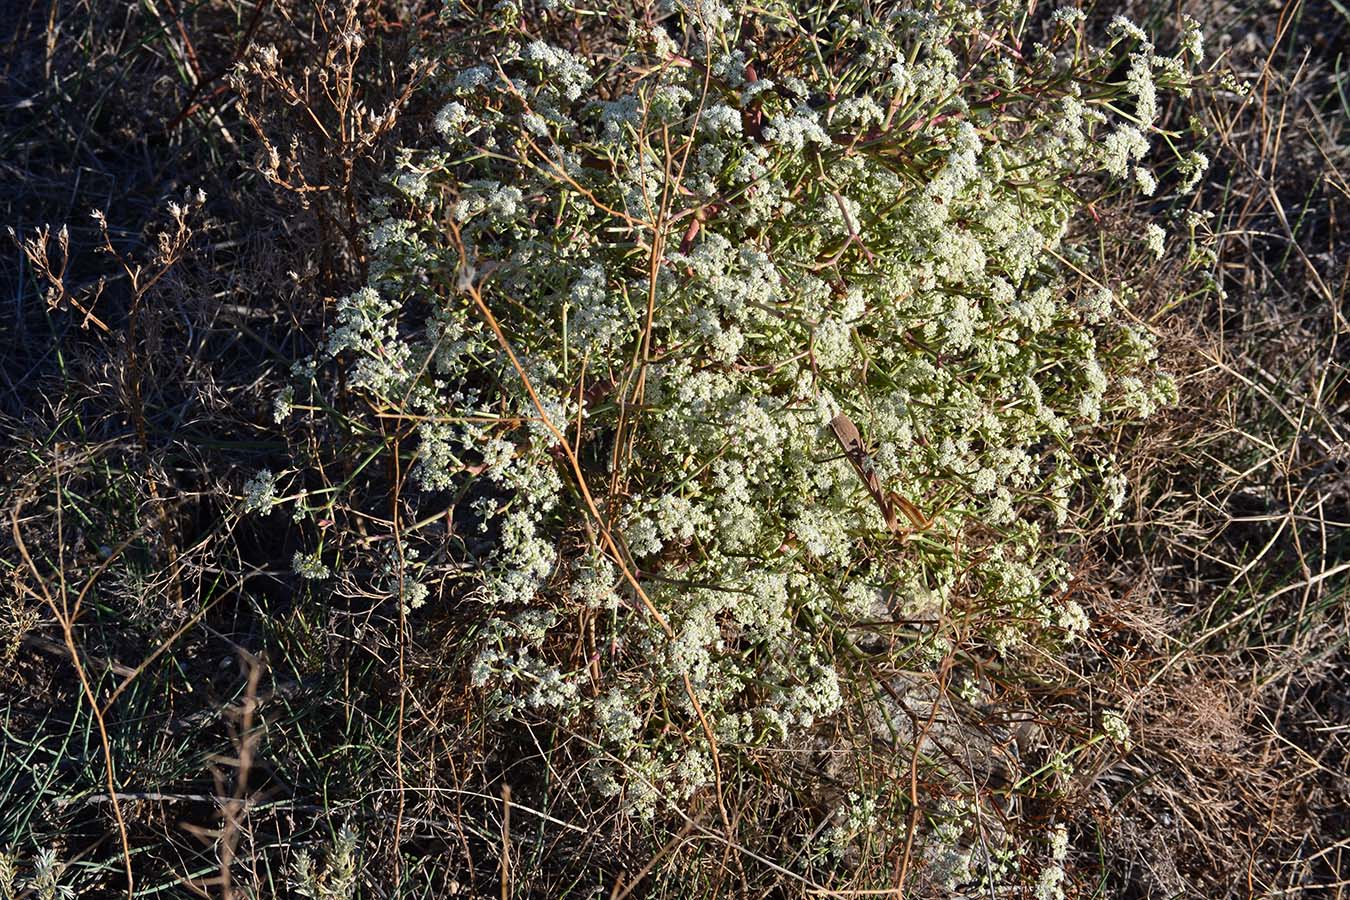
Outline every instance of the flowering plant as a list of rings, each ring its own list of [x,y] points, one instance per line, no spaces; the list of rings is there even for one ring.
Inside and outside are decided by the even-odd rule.
[[[1108,459],[1084,456],[1083,437],[1175,400],[1174,383],[1156,368],[1152,337],[1127,307],[1128,288],[1093,275],[1094,207],[1125,188],[1147,195],[1190,190],[1206,162],[1159,126],[1160,94],[1188,91],[1201,47],[1189,22],[1178,55],[1162,55],[1133,24],[1116,22],[1104,47],[1090,43],[1082,14],[1070,8],[1033,22],[1002,5],[927,0],[882,14],[854,1],[805,9],[777,2],[743,10],[704,0],[606,30],[607,13],[584,2],[528,14],[508,1],[444,49],[453,66],[426,86],[439,108],[421,140],[402,151],[386,196],[369,210],[370,283],[341,301],[323,355],[381,415],[412,424],[415,515],[399,540],[433,545],[420,559],[399,554],[409,583],[450,545],[473,573],[462,597],[476,609],[470,677],[501,718],[542,717],[588,736],[594,786],[642,815],[707,788],[722,796],[728,757],[798,744],[851,703],[885,735],[895,711],[874,671],[930,670],[962,641],[1004,652],[1024,641],[1069,641],[1089,627],[1085,612],[1065,595],[1068,567],[1053,551],[1055,529],[1118,511],[1125,484]],[[842,454],[829,425],[842,413],[856,426],[858,451]],[[1166,235],[1155,225],[1141,247],[1163,253]],[[888,502],[913,514],[888,528]]]

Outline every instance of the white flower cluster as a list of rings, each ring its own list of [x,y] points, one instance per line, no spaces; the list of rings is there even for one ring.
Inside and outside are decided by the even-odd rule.
[[[297,550],[293,556],[292,564],[294,572],[306,580],[321,580],[329,578],[332,572],[323,562],[319,552],[305,553]]]
[[[1065,893],[1063,885],[1066,875],[1063,865],[1068,856],[1069,840],[1066,825],[1057,824],[1049,836],[1050,850],[1050,863],[1042,870],[1036,885],[1035,895],[1038,900],[1063,900]]]
[[[860,795],[856,792],[850,792],[845,803],[841,805],[834,815],[834,820],[819,838],[822,851],[830,856],[841,857],[847,853],[858,839],[867,837],[873,828],[877,810],[877,801],[873,798]]]
[[[269,514],[278,501],[276,495],[277,483],[277,477],[268,469],[261,469],[244,484],[243,511],[250,513]]]
[[[1102,729],[1104,734],[1117,744],[1127,748],[1130,744],[1130,729],[1128,724],[1117,711],[1105,711],[1102,716]]]
[[[1104,170],[1117,178],[1132,176],[1140,192],[1147,196],[1153,195],[1159,186],[1157,176],[1143,163],[1150,150],[1149,134],[1155,131],[1159,112],[1158,95],[1160,88],[1172,90],[1185,97],[1191,89],[1188,67],[1197,64],[1203,55],[1203,36],[1198,23],[1187,15],[1184,20],[1180,52],[1173,56],[1160,55],[1143,30],[1123,16],[1116,16],[1107,29],[1121,45],[1136,47],[1129,55],[1129,63],[1123,85],[1126,96],[1132,103],[1133,109],[1127,113],[1115,107],[1122,119],[1099,145],[1098,158]],[[1181,194],[1194,189],[1207,164],[1203,153],[1180,159],[1178,169],[1184,180],[1177,188]],[[1098,121],[1107,121],[1103,114]]]
[[[1122,47],[1080,56],[1052,46],[1018,57],[975,35],[1009,25],[1004,7],[922,2],[862,28],[849,1],[820,14],[835,21],[789,37],[834,54],[825,37],[836,26],[859,35],[860,53],[818,65],[812,52],[775,55],[740,40],[740,14],[712,0],[672,10],[686,26],[692,65],[668,65],[677,50],[664,31],[633,31],[626,55],[586,57],[540,40],[497,47],[491,68],[474,59],[444,81],[425,147],[406,152],[369,224],[370,284],[338,302],[326,357],[342,360],[348,385],[418,424],[414,477],[427,509],[451,507],[482,620],[472,676],[504,715],[545,715],[588,731],[603,749],[592,770],[597,788],[644,812],[708,784],[714,772],[704,722],[724,751],[798,741],[844,705],[850,675],[834,654],[851,625],[960,601],[990,614],[974,626],[994,647],[1087,631],[1083,609],[1059,601],[1068,569],[1047,551],[1056,526],[1124,503],[1124,480],[1074,455],[1075,432],[1149,412],[1164,400],[1145,335],[1119,323],[1128,295],[1084,283],[1091,256],[1070,235],[1091,167],[1140,181],[1161,92],[1178,88],[1178,76],[1129,23],[1116,26]],[[901,548],[886,519],[898,509],[890,491],[933,520],[924,537]],[[841,454],[828,424],[841,411],[854,419],[868,445],[851,461]],[[914,660],[938,663],[950,636],[932,631],[914,638]],[[1055,17],[1057,41],[1072,47],[1083,18],[1069,11]],[[839,844],[867,818],[863,802],[835,834]],[[1129,74],[1111,97],[1099,89],[1118,62]],[[328,575],[317,556],[296,555],[305,577]],[[1162,254],[1166,235],[1150,228],[1146,246]],[[416,577],[409,608],[428,599]]]

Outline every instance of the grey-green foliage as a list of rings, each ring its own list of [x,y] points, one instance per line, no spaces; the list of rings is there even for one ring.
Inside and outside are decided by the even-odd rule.
[[[722,750],[793,741],[842,707],[854,623],[964,611],[963,627],[1001,650],[1025,640],[1071,639],[1088,625],[1082,609],[1062,595],[1068,568],[1052,553],[1054,528],[1118,509],[1125,485],[1110,460],[1083,457],[1082,436],[1166,405],[1176,388],[1156,370],[1152,338],[1126,307],[1130,286],[1100,281],[1089,204],[1175,182],[1147,156],[1157,139],[1158,92],[1187,91],[1193,55],[1162,56],[1132,24],[1116,22],[1108,46],[1090,46],[1081,14],[1066,10],[1032,27],[1000,5],[927,1],[874,18],[861,3],[738,9],[710,0],[691,8],[677,2],[654,28],[590,17],[587,55],[562,46],[579,20],[550,13],[528,20],[508,2],[474,45],[445,48],[453,68],[426,89],[439,95],[439,113],[390,175],[390,195],[369,212],[370,283],[341,301],[324,356],[345,369],[345,383],[380,408],[420,419],[413,479],[428,513],[452,498],[477,551],[471,597],[482,614],[471,680],[492,694],[499,715],[543,715],[585,732],[600,750],[594,784],[640,810],[685,797],[714,779],[708,741],[681,684],[687,676]],[[900,542],[833,441],[826,423],[843,410],[870,440],[877,479],[936,519],[931,529]],[[565,434],[603,518],[627,548],[616,559],[600,539],[554,429]],[[939,628],[908,638],[906,666],[932,665],[948,648]],[[472,299],[476,290],[493,313],[529,381],[522,379]],[[674,633],[667,635],[619,574],[631,570]],[[1186,179],[1204,160],[1187,155],[1178,176]]]
[[[298,895],[316,900],[351,900],[355,897],[359,882],[358,861],[359,838],[354,830],[345,827],[339,830],[327,855],[326,865],[322,868],[316,867],[314,860],[308,851],[302,849],[296,853],[291,870],[290,886]]]
[[[31,872],[26,878],[21,873],[21,859],[18,853],[0,850],[0,900],[14,900],[22,895],[32,896],[40,900],[65,900],[78,896],[78,891],[72,882],[69,868],[61,864],[55,849],[43,848],[35,852],[30,861]]]

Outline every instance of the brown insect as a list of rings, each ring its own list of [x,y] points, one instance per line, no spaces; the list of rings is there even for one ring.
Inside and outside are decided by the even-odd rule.
[[[896,513],[897,507],[917,530],[927,530],[933,523],[911,502],[897,493],[883,488],[858,427],[846,414],[840,413],[831,420],[830,426],[845,455],[873,499],[881,510],[890,531],[897,534],[903,533]]]

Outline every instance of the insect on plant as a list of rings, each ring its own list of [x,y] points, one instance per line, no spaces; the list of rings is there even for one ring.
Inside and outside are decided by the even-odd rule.
[[[881,484],[870,454],[867,450],[860,431],[855,423],[843,412],[831,419],[830,427],[844,454],[882,512],[889,530],[897,534],[903,534],[895,509],[899,509],[917,530],[923,531],[931,527],[933,520],[924,516],[917,506],[896,492],[886,490]]]

